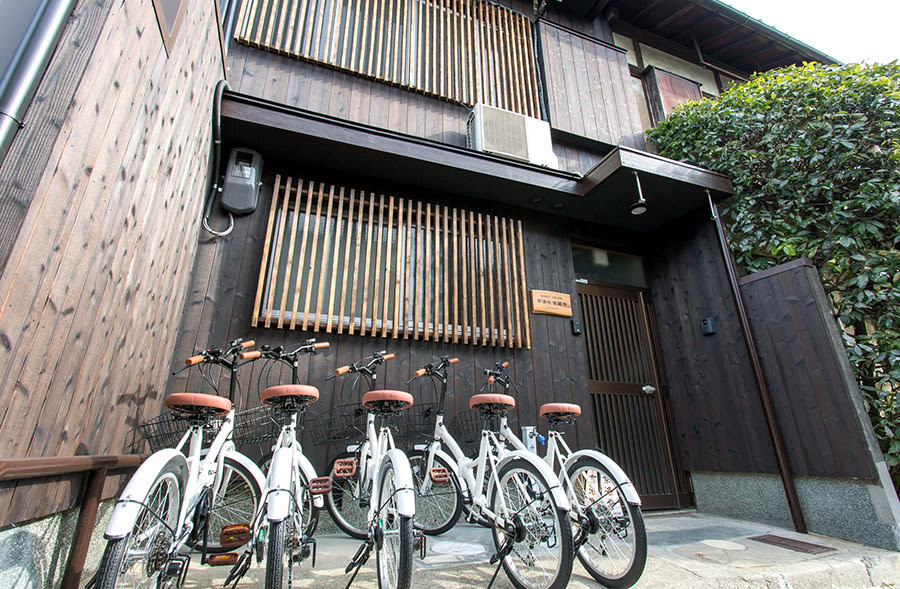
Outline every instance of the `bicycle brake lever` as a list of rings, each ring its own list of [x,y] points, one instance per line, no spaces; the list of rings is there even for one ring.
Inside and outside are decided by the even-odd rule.
[[[192,366],[185,366],[171,373],[172,375],[176,375],[191,367]]]
[[[331,380],[335,378],[336,375],[335,374],[331,374],[331,375],[326,376],[324,380],[326,382]]]

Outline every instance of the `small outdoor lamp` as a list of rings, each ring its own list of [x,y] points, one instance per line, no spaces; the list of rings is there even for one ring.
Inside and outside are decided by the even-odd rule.
[[[630,206],[630,211],[632,215],[638,216],[644,214],[647,210],[647,203],[642,194],[642,189],[638,173],[635,169],[633,172],[635,178],[638,195],[638,200]]]

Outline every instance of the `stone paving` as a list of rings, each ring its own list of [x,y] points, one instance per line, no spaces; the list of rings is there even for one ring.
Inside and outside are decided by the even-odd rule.
[[[765,588],[798,589],[828,587],[900,587],[900,554],[817,535],[803,535],[770,526],[691,512],[647,516],[649,555],[644,575],[635,588]],[[424,560],[417,559],[413,587],[447,588],[486,587],[495,569],[487,563],[494,550],[488,530],[467,524],[458,526],[443,536],[429,538],[428,553]],[[295,569],[294,586],[306,588],[343,588],[350,578],[343,569],[360,542],[337,534],[318,536],[319,550],[317,566],[312,569],[307,561]],[[763,534],[773,534],[829,547],[835,550],[817,554],[804,553],[748,539]],[[189,573],[187,588],[221,587],[228,568],[211,569],[194,565]],[[576,561],[569,587],[600,587]],[[353,587],[376,587],[373,556],[353,583]],[[264,564],[253,567],[238,587],[253,588],[263,587]],[[512,585],[501,571],[493,587],[509,589]]]

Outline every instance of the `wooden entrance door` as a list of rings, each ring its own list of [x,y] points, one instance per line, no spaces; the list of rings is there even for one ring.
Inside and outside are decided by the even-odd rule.
[[[662,509],[680,507],[690,503],[686,479],[678,465],[678,458],[666,407],[667,387],[659,356],[652,304],[645,289],[579,281],[577,288],[583,319],[590,394],[600,448],[620,465],[632,479],[647,509]]]

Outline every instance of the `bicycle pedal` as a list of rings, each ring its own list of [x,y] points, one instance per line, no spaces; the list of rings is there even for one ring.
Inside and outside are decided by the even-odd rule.
[[[249,524],[244,523],[240,524],[227,525],[222,528],[220,532],[220,545],[225,549],[229,550],[243,546],[252,539],[252,532]]]
[[[331,492],[332,484],[331,478],[326,476],[327,477],[320,477],[314,478],[309,481],[309,492],[313,495],[323,495]]]
[[[357,462],[355,458],[347,458],[343,459],[339,459],[335,461],[332,474],[335,479],[344,479],[353,477],[357,471]]]
[[[450,476],[449,472],[446,468],[440,467],[433,467],[430,472],[430,477],[432,482],[437,484],[441,484],[450,482]]]
[[[207,558],[207,564],[210,566],[227,566],[234,565],[238,562],[239,555],[232,552],[228,553],[209,555]]]

